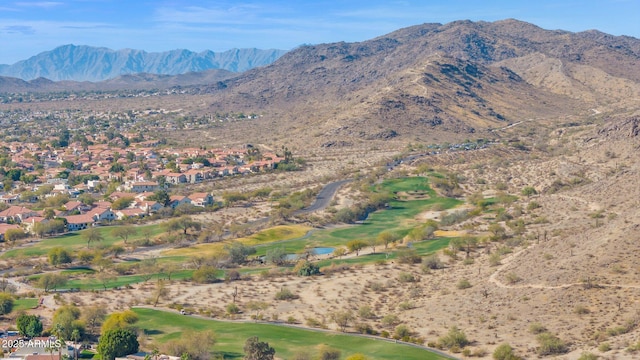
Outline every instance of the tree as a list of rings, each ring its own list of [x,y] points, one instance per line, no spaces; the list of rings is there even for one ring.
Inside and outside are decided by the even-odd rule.
[[[21,229],[7,229],[5,233],[5,241],[7,241],[13,243],[17,240],[27,237],[27,234]]]
[[[154,305],[152,306],[156,307],[161,298],[169,295],[169,290],[166,286],[165,282],[161,279],[158,279],[157,283],[156,284],[156,288],[153,295],[154,297]]]
[[[310,276],[315,275],[320,273],[319,266],[309,261],[303,259],[299,261],[296,265],[294,269],[294,273],[298,274],[300,276]]]
[[[2,292],[4,293],[0,293],[0,315],[4,315],[8,314],[12,311],[14,303],[14,300],[11,294],[6,293]]]
[[[117,357],[120,357],[138,352],[139,346],[136,333],[130,329],[113,329],[105,332],[100,338],[98,343],[97,350],[103,360],[113,360]]]
[[[470,235],[466,235],[462,237],[461,241],[466,253],[466,257],[469,258],[470,254],[471,251],[477,246],[478,240],[476,237],[468,236]]]
[[[56,336],[62,340],[66,340],[71,339],[73,331],[77,329],[81,334],[84,333],[84,323],[80,319],[81,312],[79,308],[74,305],[64,305],[58,308],[54,314],[52,324],[52,329],[54,329]]]
[[[63,264],[71,263],[72,261],[71,255],[68,250],[61,247],[56,247],[49,250],[48,255],[48,260],[50,264],[55,266]]]
[[[101,330],[101,334],[103,335],[110,331],[117,329],[131,329],[133,325],[139,320],[137,314],[130,310],[124,310],[126,311],[112,313],[112,314],[108,316],[102,325]]]
[[[266,342],[261,342],[258,337],[254,336],[247,339],[243,348],[245,355],[244,360],[273,360],[276,351]]]
[[[426,225],[424,226],[419,226],[415,228],[412,229],[409,233],[409,238],[414,241],[419,241],[430,238],[432,237],[436,229],[436,228]]]
[[[185,215],[178,218],[172,219],[163,224],[170,231],[176,231],[178,230],[182,231],[184,235],[187,235],[187,231],[190,229],[193,229],[197,231],[201,229],[201,223],[192,219],[190,216]]]
[[[96,276],[97,280],[102,284],[104,290],[106,291],[110,283],[114,282],[117,278],[114,276],[104,271],[100,271]]]
[[[492,233],[492,238],[496,240],[500,240],[504,238],[506,235],[506,229],[497,223],[491,223],[488,227],[488,231]]]
[[[103,240],[104,240],[104,238],[101,232],[96,228],[91,227],[87,229],[86,229],[83,234],[84,239],[87,241],[87,248],[89,248],[91,242],[99,242]]]
[[[248,255],[255,254],[256,250],[254,247],[247,246],[239,242],[234,241],[230,244],[225,245],[224,248],[228,253],[230,258],[230,261],[235,264],[241,264],[245,262]]]
[[[132,203],[133,203],[134,199],[133,197],[123,197],[114,201],[111,206],[113,210],[120,210],[128,208]]]
[[[43,325],[38,316],[25,314],[20,314],[16,320],[16,324],[17,328],[21,335],[31,338],[35,337],[40,336],[43,330]]]
[[[350,322],[354,320],[354,318],[355,318],[353,314],[350,310],[345,310],[347,311],[337,311],[333,313],[330,315],[331,319],[335,322],[342,332],[345,332],[346,328],[348,327]]]
[[[163,206],[167,206],[168,205],[170,201],[170,197],[169,195],[166,191],[162,190],[157,190],[159,191],[153,192],[155,193],[147,198],[147,199],[151,201],[155,201],[163,205]]]
[[[350,252],[351,251],[356,252],[356,256],[359,256],[359,251],[364,248],[368,245],[366,241],[360,240],[351,240],[353,241],[349,241],[346,245]]]
[[[91,334],[96,334],[96,329],[101,326],[107,314],[107,311],[105,307],[97,305],[92,306],[84,308],[82,314],[82,319],[87,326]]]
[[[192,280],[197,283],[213,283],[217,281],[217,274],[218,270],[213,266],[205,265],[194,271],[192,275]]]
[[[67,282],[67,277],[61,274],[51,273],[45,273],[39,278],[37,283],[39,287],[43,288],[46,293],[50,290],[54,290],[60,286],[64,286]]]
[[[255,321],[259,320],[260,318],[260,312],[266,310],[269,306],[270,305],[266,302],[260,301],[249,301],[246,305],[247,309],[255,312],[254,316],[253,317]]]
[[[92,206],[96,201],[96,197],[95,199],[91,194],[87,193],[84,193],[78,196],[78,200],[82,203],[86,205]]]
[[[378,243],[384,245],[385,251],[388,247],[388,245],[397,241],[397,236],[393,233],[388,231],[384,231],[380,233],[379,233],[377,237],[377,239]]]
[[[285,247],[277,247],[273,249],[271,249],[266,251],[265,258],[266,263],[271,263],[278,266],[283,265],[287,262],[287,254],[284,248]]]
[[[43,210],[43,217],[48,220],[54,219],[55,217],[55,213],[54,209],[50,208],[47,208]]]
[[[172,355],[181,357],[181,360],[208,360],[210,356],[210,349],[216,343],[215,334],[211,331],[200,331],[196,332],[192,331],[185,331],[180,338],[171,340],[167,342],[163,345],[163,352]]]

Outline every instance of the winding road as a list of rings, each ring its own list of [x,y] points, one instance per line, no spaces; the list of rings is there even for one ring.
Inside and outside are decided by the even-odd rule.
[[[313,204],[306,208],[296,211],[295,215],[305,214],[321,210],[327,207],[333,198],[340,187],[344,184],[353,181],[350,179],[346,179],[344,180],[336,181],[328,184],[319,192]]]

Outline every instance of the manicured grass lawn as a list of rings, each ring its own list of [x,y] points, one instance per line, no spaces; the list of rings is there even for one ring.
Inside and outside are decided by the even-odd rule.
[[[405,178],[388,180],[377,186],[380,191],[408,191],[418,191],[428,193],[431,198],[424,200],[412,200],[406,201],[394,200],[389,203],[390,208],[372,213],[363,224],[356,225],[325,231],[318,231],[313,233],[307,241],[322,246],[334,246],[343,245],[352,240],[357,239],[365,240],[375,238],[380,232],[387,231],[395,232],[404,237],[413,227],[420,223],[414,217],[436,204],[442,209],[449,209],[461,204],[463,202],[458,199],[437,197],[436,193],[428,185],[428,179],[420,177]]]
[[[335,259],[328,259],[317,262],[317,265],[321,267],[328,266],[332,264],[361,264],[370,263],[381,260],[394,260],[397,256],[397,252],[390,249],[385,254],[383,247],[376,247],[377,252],[374,254],[367,254],[356,257],[341,259],[333,258]],[[416,253],[421,256],[430,254],[448,246],[452,238],[438,238],[440,239],[428,240],[412,244],[412,248],[416,249]]]
[[[28,247],[13,249],[6,252],[0,256],[3,259],[20,258],[37,257],[46,255],[50,249],[57,247],[62,247],[71,250],[79,250],[87,248],[87,241],[82,235],[85,231],[69,233],[53,238],[46,238]],[[97,228],[103,237],[103,241],[91,243],[89,248],[110,246],[117,243],[122,244],[122,239],[111,235],[111,233],[116,226],[106,226]],[[150,235],[152,238],[160,234],[164,231],[158,223],[153,225],[136,226],[137,233],[129,238],[128,241],[135,241],[143,238],[142,230],[146,228],[150,230]]]
[[[446,358],[425,350],[385,341],[334,333],[329,333],[265,324],[223,322],[199,318],[151,309],[141,308],[136,308],[132,310],[137,313],[140,319],[136,325],[154,338],[157,342],[163,343],[169,340],[179,338],[185,330],[202,331],[211,330],[215,332],[217,341],[213,348],[214,353],[223,355],[225,359],[241,359],[243,355],[243,348],[245,340],[252,336],[258,336],[261,341],[265,341],[276,350],[276,356],[286,358],[290,357],[298,351],[307,351],[313,354],[319,345],[324,344],[340,350],[343,358],[355,353],[362,353],[370,359],[386,359],[421,360],[442,359]]]
[[[276,242],[302,238],[311,228],[306,226],[298,225],[283,225],[267,229],[245,238],[240,238],[236,240],[246,245],[252,246],[270,244]],[[221,252],[224,246],[227,242],[217,242],[219,243],[201,244],[186,248],[167,250],[162,255],[175,256],[208,256],[215,255]]]
[[[81,290],[103,290],[104,286],[100,281],[92,277],[90,278],[70,280],[63,288],[77,288]],[[142,275],[129,275],[125,276],[119,276],[106,283],[106,288],[111,288],[122,287],[131,284],[144,282],[145,280]],[[193,270],[181,270],[171,274],[171,280],[180,280],[192,278]],[[152,282],[160,278],[166,278],[165,274],[160,273],[158,274],[154,274],[149,281]],[[223,272],[219,270],[221,278],[223,276]]]
[[[14,305],[12,311],[15,312],[31,309],[35,308],[38,304],[39,299],[35,298],[22,298],[14,300]]]

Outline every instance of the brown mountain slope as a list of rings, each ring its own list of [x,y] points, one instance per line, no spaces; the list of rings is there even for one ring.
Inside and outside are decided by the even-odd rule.
[[[305,46],[290,52],[270,66],[250,71],[228,81],[226,90],[211,87],[212,111],[250,110],[264,113],[270,127],[304,140],[319,143],[337,139],[350,143],[371,139],[390,138],[399,135],[401,139],[435,140],[451,134],[455,137],[483,136],[485,130],[525,119],[549,118],[588,114],[593,109],[616,105],[638,95],[640,75],[635,66],[640,58],[640,40],[628,37],[616,37],[593,31],[578,33],[545,30],[513,19],[493,23],[461,21],[444,25],[428,24],[406,28],[372,40],[359,43],[340,43]],[[261,135],[270,130],[259,128]]]

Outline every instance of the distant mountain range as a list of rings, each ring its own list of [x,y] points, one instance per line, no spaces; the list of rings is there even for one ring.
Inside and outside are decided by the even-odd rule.
[[[55,81],[67,80],[95,82],[115,78],[122,75],[142,73],[169,75],[184,74],[190,72],[197,72],[214,69],[219,69],[235,72],[241,72],[270,64],[288,51],[273,49],[266,50],[254,49],[234,49],[222,52],[205,51],[198,53],[183,49],[163,52],[148,52],[133,49],[113,50],[107,48],[86,46],[64,45],[10,65],[0,65],[0,75],[22,79],[27,81],[39,78],[44,78]]]

